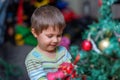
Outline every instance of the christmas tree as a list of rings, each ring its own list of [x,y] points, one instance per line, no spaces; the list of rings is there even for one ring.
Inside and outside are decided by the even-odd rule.
[[[80,77],[78,80],[113,80],[120,80],[120,34],[120,29],[119,31],[120,25],[120,21],[115,19],[113,19],[113,15],[112,13],[111,6],[117,1],[115,0],[98,0],[101,4],[99,10],[100,15],[98,19],[98,22],[94,22],[93,24],[88,26],[89,28],[83,34],[83,41],[81,45],[81,47],[77,46],[70,46],[70,50],[69,50],[73,58],[73,60],[75,59],[76,55],[80,54],[80,60],[77,64],[77,73],[78,73]]]

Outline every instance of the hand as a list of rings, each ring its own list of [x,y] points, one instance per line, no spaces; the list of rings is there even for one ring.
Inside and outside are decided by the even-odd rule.
[[[65,73],[64,75],[63,71],[59,71],[55,72],[49,72],[47,75],[48,80],[52,80],[61,79],[65,77]]]

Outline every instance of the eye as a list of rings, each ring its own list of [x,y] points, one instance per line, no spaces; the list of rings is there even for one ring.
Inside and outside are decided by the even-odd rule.
[[[56,36],[58,37],[62,37],[62,34],[58,35]]]
[[[48,38],[52,38],[54,36],[52,35],[47,35]]]

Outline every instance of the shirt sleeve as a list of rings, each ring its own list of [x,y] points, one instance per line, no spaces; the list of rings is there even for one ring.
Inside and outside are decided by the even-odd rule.
[[[63,51],[65,56],[64,57],[63,62],[71,62],[72,57],[71,56],[71,55],[67,49],[65,47],[61,46],[60,47],[61,49],[59,50]]]
[[[30,80],[47,80],[46,75],[46,73],[43,68],[41,64],[41,63],[36,60],[29,60],[26,62],[26,66],[28,73],[28,77],[29,75]]]
[[[66,57],[68,62],[71,62],[72,56],[71,58],[71,54],[67,51],[69,50],[66,50]]]

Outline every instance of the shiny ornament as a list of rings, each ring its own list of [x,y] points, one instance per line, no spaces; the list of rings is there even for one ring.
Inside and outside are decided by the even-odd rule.
[[[92,45],[91,41],[87,40],[84,40],[82,43],[81,48],[85,51],[90,51],[92,49]]]
[[[109,30],[105,32],[105,36],[110,37],[112,36],[112,32]]]
[[[99,45],[98,45],[100,50],[102,50],[102,51],[110,45],[110,43],[109,38],[107,38],[103,39],[102,41],[100,41]]]

